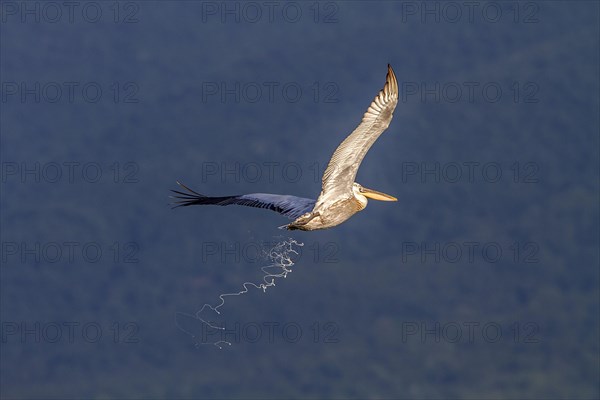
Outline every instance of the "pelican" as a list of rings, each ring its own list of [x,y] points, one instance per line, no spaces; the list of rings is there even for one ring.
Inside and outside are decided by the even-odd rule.
[[[384,201],[398,201],[395,197],[375,190],[369,189],[355,182],[358,169],[367,152],[382,133],[388,128],[398,101],[399,92],[397,79],[389,63],[385,85],[372,102],[363,116],[362,121],[350,135],[337,147],[330,160],[322,178],[322,190],[317,200],[287,195],[257,193],[242,195],[215,197],[205,196],[176,181],[183,191],[171,190],[176,194],[172,198],[176,199],[174,208],[195,205],[216,205],[220,206],[239,205],[270,209],[294,220],[280,228],[309,231],[331,228],[344,222],[358,212],[366,208],[369,199]]]

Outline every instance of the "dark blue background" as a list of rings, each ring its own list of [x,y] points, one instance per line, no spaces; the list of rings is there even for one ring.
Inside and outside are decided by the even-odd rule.
[[[146,398],[325,398],[597,398],[599,394],[598,247],[599,3],[558,1],[478,3],[472,14],[463,2],[296,2],[284,10],[284,2],[275,2],[272,16],[264,2],[250,4],[190,1],[107,2],[79,3],[71,16],[63,3],[3,2],[1,35],[2,287],[1,395],[5,398],[70,398],[93,397]],[[279,231],[286,219],[269,211],[238,207],[169,209],[167,195],[178,179],[203,193],[215,195],[261,192],[317,197],[321,173],[334,149],[355,126],[384,81],[387,62],[393,65],[403,90],[392,124],[367,155],[356,181],[399,198],[397,204],[371,201],[367,209],[336,229],[309,233]],[[255,289],[241,297],[228,298],[217,319],[234,332],[223,350],[209,344],[211,338],[189,337],[176,326],[177,312],[193,314],[206,302],[217,306],[219,294],[239,291],[244,281],[260,282],[267,259],[257,259],[257,249],[291,237],[304,244],[288,277],[264,293]],[[181,322],[194,332],[207,331],[197,319]]]

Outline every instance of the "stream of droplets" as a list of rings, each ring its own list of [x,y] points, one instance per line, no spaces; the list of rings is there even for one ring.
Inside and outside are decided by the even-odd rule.
[[[290,238],[279,242],[270,249],[265,251],[265,258],[271,263],[260,268],[264,274],[262,281],[257,283],[249,282],[243,282],[241,291],[229,293],[224,293],[218,296],[221,301],[215,306],[207,303],[203,305],[201,309],[194,314],[176,313],[176,324],[178,328],[189,335],[196,341],[197,335],[182,326],[178,321],[179,318],[184,317],[195,319],[209,328],[217,330],[225,330],[225,328],[220,326],[215,325],[204,316],[205,310],[210,310],[218,315],[222,315],[220,310],[225,304],[225,297],[238,296],[248,293],[250,287],[262,290],[264,294],[268,288],[276,285],[276,278],[286,278],[288,274],[292,272],[291,268],[294,264],[292,257],[299,254],[295,249],[304,245],[304,244]],[[197,347],[200,345],[211,344],[221,349],[226,345],[231,347],[231,342],[224,340],[220,340],[213,342],[205,342],[202,340],[196,342]]]

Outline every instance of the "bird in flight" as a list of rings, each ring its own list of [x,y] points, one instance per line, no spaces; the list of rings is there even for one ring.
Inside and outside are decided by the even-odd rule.
[[[389,63],[385,86],[377,95],[367,110],[358,126],[338,147],[333,154],[322,178],[322,190],[317,200],[287,195],[257,193],[231,196],[211,197],[203,195],[178,182],[182,190],[172,190],[175,207],[198,205],[240,205],[273,210],[293,220],[292,222],[282,227],[291,230],[303,230],[308,231],[331,228],[344,222],[367,206],[368,198],[383,201],[398,201],[393,196],[364,187],[354,181],[359,167],[367,152],[382,133],[388,128],[398,101],[399,91],[397,79]]]

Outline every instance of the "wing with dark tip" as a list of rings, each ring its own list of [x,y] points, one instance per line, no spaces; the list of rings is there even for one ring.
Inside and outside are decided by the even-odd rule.
[[[399,90],[397,79],[389,63],[385,86],[378,94],[372,102],[359,125],[336,149],[331,158],[322,178],[322,191],[321,196],[336,198],[347,192],[351,192],[351,188],[362,160],[373,144],[388,127],[392,119],[394,110],[398,102]]]
[[[216,205],[220,206],[235,205],[239,205],[259,208],[263,208],[275,211],[291,219],[295,219],[312,210],[315,204],[315,200],[288,195],[281,195],[258,193],[242,195],[217,197],[211,197],[203,195],[191,189],[179,182],[176,183],[187,192],[176,190],[171,191],[176,194],[170,197],[174,199],[178,199],[173,202],[174,208],[193,205]]]

